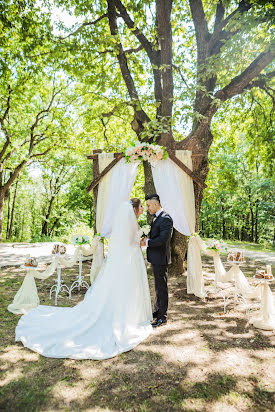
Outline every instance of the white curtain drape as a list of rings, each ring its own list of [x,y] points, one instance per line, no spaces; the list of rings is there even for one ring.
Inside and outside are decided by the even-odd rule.
[[[160,197],[162,206],[171,216],[173,220],[175,229],[185,235],[190,235],[195,232],[195,202],[193,182],[192,178],[188,175],[170,159],[165,159],[152,164],[152,173],[156,190]],[[191,236],[188,244],[187,265],[187,293],[192,293],[201,298],[206,296],[202,271],[202,267],[200,253],[200,248],[196,236]],[[192,171],[192,152],[185,150],[176,150],[176,157]]]
[[[127,163],[123,157],[117,165],[113,168],[109,186],[107,204],[101,230],[102,235],[107,238],[111,236],[114,215],[117,211],[119,206],[125,201],[128,201],[133,187],[135,182],[136,177],[138,168],[140,162]]]
[[[113,217],[121,203],[128,200],[136,177],[139,162],[127,163],[123,157],[103,178],[99,183],[96,216],[96,222],[97,232],[100,232],[102,236],[107,238],[111,235],[112,227]],[[103,244],[97,239],[96,249],[92,263],[90,275],[91,284],[96,277],[103,263]],[[99,172],[101,173],[113,159],[113,153],[100,153],[98,157],[99,159]]]
[[[170,158],[154,162],[151,166],[155,187],[157,192],[160,197],[162,207],[171,215],[176,230],[186,235],[190,235],[191,233],[188,222],[188,218],[186,212],[188,205],[185,205],[185,196],[180,192],[182,191],[181,178],[185,178],[184,173]]]
[[[104,219],[106,209],[108,200],[108,196],[111,178],[113,172],[112,168],[101,180],[98,186],[98,190],[96,212],[96,229],[98,233],[101,233],[102,226]],[[94,254],[90,272],[90,280],[92,284],[97,275],[100,269],[103,262],[104,256],[104,251],[102,242],[97,238],[94,239],[95,248],[95,252]],[[100,174],[114,159],[114,153],[103,153],[98,154],[99,170]]]

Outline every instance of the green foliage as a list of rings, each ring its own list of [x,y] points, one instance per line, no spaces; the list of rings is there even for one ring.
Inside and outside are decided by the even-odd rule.
[[[274,34],[272,1],[254,1],[251,9],[246,14],[236,13],[225,30],[234,35],[223,38],[220,53],[198,66],[196,37],[188,0],[174,0],[172,9],[173,63],[174,90],[172,118],[159,116],[160,101],[155,101],[153,71],[167,72],[165,64],[152,65],[144,49],[132,52],[140,46],[134,32],[138,27],[151,43],[154,51],[159,50],[155,12],[155,3],[145,0],[135,2],[128,0],[123,2],[136,26],[130,31],[119,17],[118,22],[118,35],[111,35],[106,11],[107,1],[91,2],[87,0],[52,1],[16,0],[0,3],[0,46],[1,50],[0,71],[0,116],[4,115],[10,93],[9,113],[3,124],[11,138],[5,160],[1,160],[0,187],[5,184],[21,162],[26,160],[26,169],[21,171],[18,180],[18,191],[16,195],[11,239],[22,240],[58,238],[65,239],[78,229],[90,231],[94,223],[92,195],[85,190],[92,179],[92,163],[85,156],[98,148],[108,152],[124,150],[137,137],[131,126],[135,109],[145,109],[149,119],[144,125],[140,138],[145,141],[156,142],[160,135],[169,132],[171,126],[176,140],[182,140],[191,129],[194,122],[204,119],[204,115],[194,107],[195,95],[200,93],[217,102],[202,81],[217,76],[216,90],[223,87],[251,63],[270,43]],[[258,241],[272,240],[271,220],[272,212],[271,195],[274,124],[274,94],[271,82],[260,88],[254,88],[220,108],[211,128],[215,138],[210,154],[210,173],[203,203],[201,224],[206,235],[216,236],[255,238],[255,220],[252,237],[251,214],[258,215]],[[123,45],[139,98],[130,100],[117,59],[119,40]],[[15,190],[16,180],[6,194],[4,216],[4,237],[11,220],[12,206]],[[203,4],[208,22],[209,31],[213,34],[217,1],[204,0]],[[142,165],[131,195],[144,200],[144,178]],[[226,15],[230,14],[240,3],[225,1]],[[6,136],[3,127],[0,133],[0,149],[5,144]],[[223,222],[216,216],[224,216],[226,231],[222,233]],[[30,154],[32,131],[36,138]],[[70,17],[71,24],[65,22],[66,15]]]
[[[263,92],[257,92],[253,91],[238,99],[238,106],[229,104],[216,118],[213,125],[214,141],[209,154],[210,168],[207,180],[207,188],[204,193],[200,223],[200,229],[203,236],[208,237],[220,237],[231,239],[268,243],[274,242],[274,183],[273,172],[274,146],[272,142],[274,135],[274,113],[273,102],[271,98],[267,99]]]

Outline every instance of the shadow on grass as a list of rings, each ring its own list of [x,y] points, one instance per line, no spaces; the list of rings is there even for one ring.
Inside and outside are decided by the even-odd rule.
[[[216,361],[223,361],[223,353],[235,348],[242,349],[256,365],[259,359],[254,349],[269,349],[272,344],[272,334],[259,331],[248,325],[243,313],[230,313],[223,316],[220,299],[213,299],[203,302],[192,295],[186,295],[185,279],[169,279],[171,299],[168,325],[161,328],[134,350],[105,361],[57,359],[44,358],[14,343],[14,330],[19,318],[7,312],[6,307],[11,301],[19,282],[14,273],[7,274],[8,286],[5,295],[1,297],[1,326],[3,330],[1,338],[2,350],[0,356],[2,364],[1,378],[4,383],[0,389],[0,411],[77,410],[94,409],[116,411],[172,411],[212,410],[212,407],[220,402],[224,411],[232,404],[239,410],[272,410],[272,392],[263,387],[260,380],[247,371],[245,376],[238,375],[238,371],[215,371],[211,370]],[[42,304],[52,304],[48,296],[52,279],[37,285]],[[71,302],[64,297],[60,298],[59,304],[72,306],[80,300],[85,291],[75,294]],[[69,283],[76,279],[75,271],[65,271]],[[178,353],[187,349],[190,354],[179,360]],[[149,277],[152,291],[152,276]],[[85,270],[88,275],[88,265]]]

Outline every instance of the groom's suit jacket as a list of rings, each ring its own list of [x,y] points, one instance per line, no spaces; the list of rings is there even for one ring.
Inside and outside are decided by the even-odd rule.
[[[162,211],[159,215],[151,224],[151,229],[149,235],[147,250],[147,261],[154,265],[166,265],[171,263],[171,258],[170,243],[171,235],[173,227],[173,221],[169,214],[164,211]]]

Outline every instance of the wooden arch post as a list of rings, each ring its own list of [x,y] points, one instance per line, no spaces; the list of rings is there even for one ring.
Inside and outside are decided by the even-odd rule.
[[[93,150],[93,154],[96,155],[93,159],[93,180],[99,177],[99,165],[98,154],[102,152],[102,150],[100,149],[95,149],[97,150]],[[97,231],[96,226],[96,211],[97,203],[98,189],[98,185],[97,185],[93,188],[94,206],[94,233],[98,232]]]

